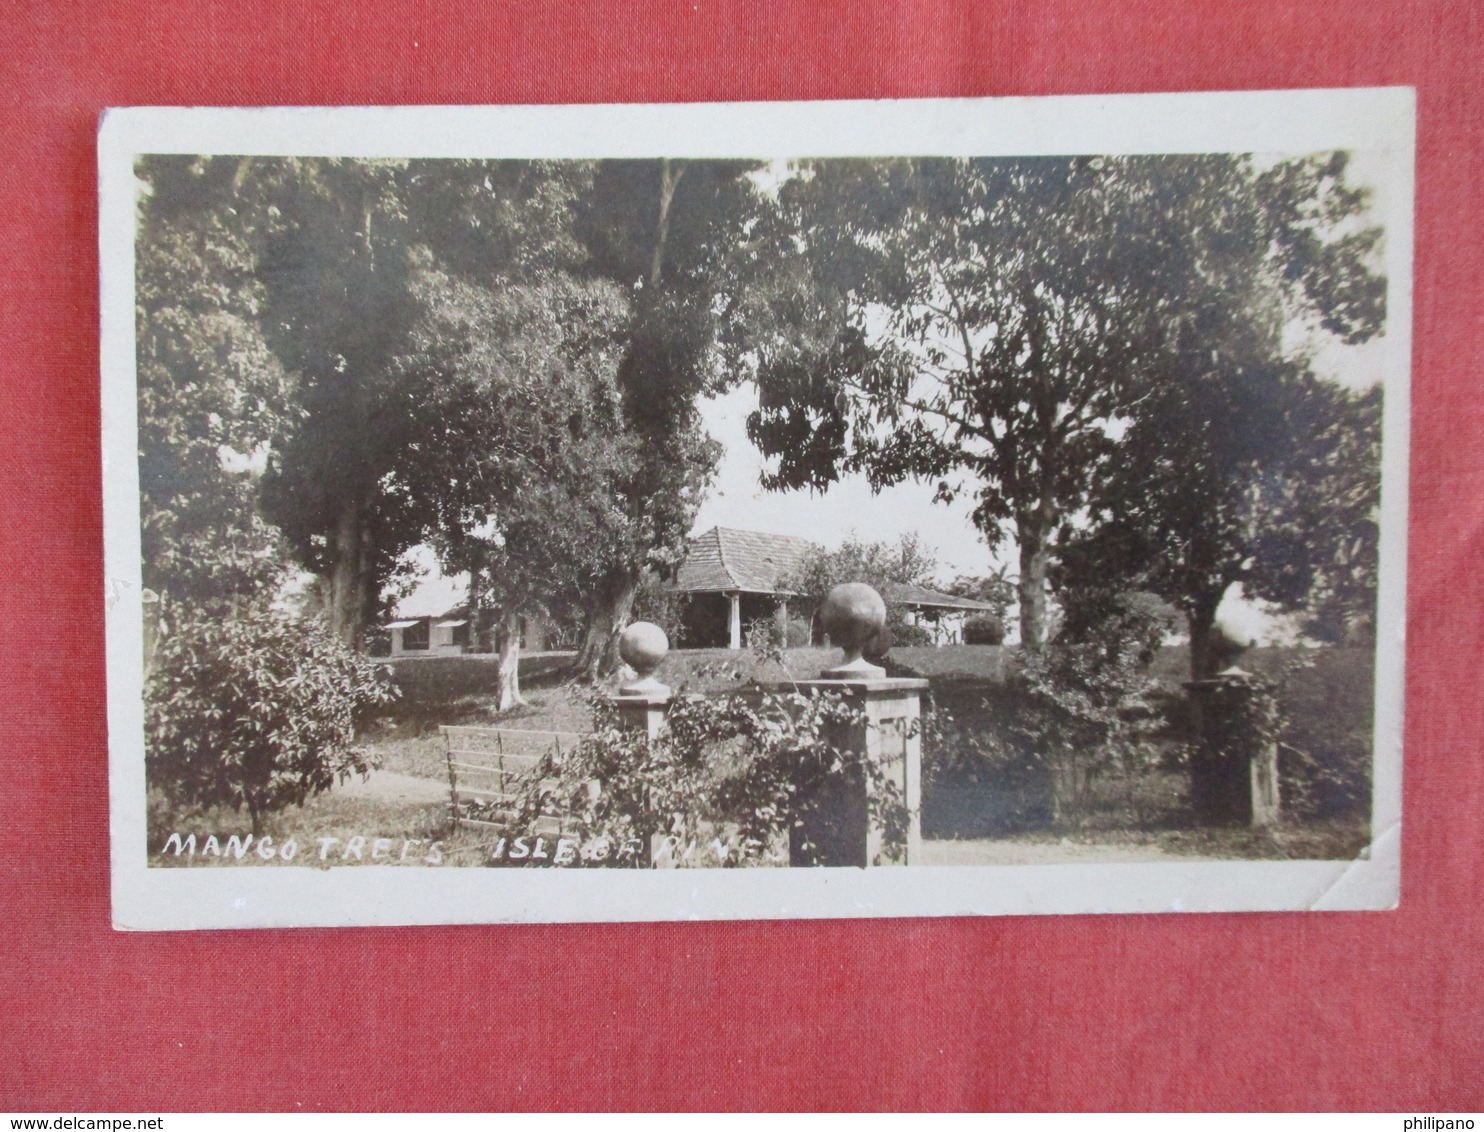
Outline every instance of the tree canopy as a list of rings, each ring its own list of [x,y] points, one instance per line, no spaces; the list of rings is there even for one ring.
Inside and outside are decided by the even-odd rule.
[[[625,593],[648,562],[678,554],[718,454],[700,424],[695,399],[725,379],[717,354],[721,260],[755,195],[741,162],[370,161],[310,158],[153,158],[143,161],[140,298],[143,417],[142,450],[153,531],[180,529],[190,496],[214,484],[216,519],[236,490],[240,528],[277,532],[295,560],[321,577],[331,623],[342,639],[358,644],[404,551],[431,537],[457,567],[468,565],[470,533],[491,521],[491,503],[503,492],[502,568],[512,564],[524,503],[544,481],[546,531],[525,538],[528,578],[539,573],[539,557],[586,561],[590,616],[604,648],[626,614]],[[550,521],[564,482],[586,501],[565,536]],[[528,442],[520,472],[489,426]],[[152,543],[154,564],[190,557]],[[242,455],[240,474],[220,462],[225,449]],[[511,591],[521,588],[514,570],[501,568]],[[214,519],[203,514],[196,527],[209,537]]]
[[[1378,391],[1357,396],[1315,376],[1303,335],[1364,342],[1384,325],[1384,281],[1374,268],[1380,233],[1365,225],[1366,194],[1348,184],[1343,154],[1275,161],[1235,155],[810,161],[762,190],[756,162],[671,160],[572,162],[159,157],[143,159],[138,301],[146,585],[209,602],[272,586],[287,559],[315,573],[336,635],[358,646],[408,548],[431,541],[448,568],[500,581],[502,606],[532,612],[581,607],[583,670],[608,664],[641,577],[676,562],[720,454],[700,423],[697,400],[748,376],[760,393],[748,433],[773,462],[768,487],[820,489],[857,470],[879,487],[913,476],[932,483],[941,499],[970,495],[975,526],[990,548],[1015,545],[1021,641],[1034,650],[1046,638],[1048,589],[1108,580],[1158,593],[1184,610],[1196,640],[1231,585],[1306,612],[1316,634],[1362,633],[1374,576]]]
[[[1345,184],[1343,155],[1264,164],[1243,155],[881,160],[812,163],[780,193],[774,235],[759,260],[779,263],[773,284],[756,287],[753,356],[761,400],[748,431],[777,464],[768,486],[821,488],[846,471],[862,470],[879,486],[913,476],[935,482],[940,499],[972,492],[975,524],[991,547],[1013,538],[1019,555],[1018,593],[1022,643],[1034,650],[1045,639],[1047,587],[1062,546],[1108,495],[1110,480],[1139,491],[1127,454],[1143,435],[1157,451],[1181,394],[1215,371],[1245,411],[1211,422],[1235,444],[1259,444],[1308,366],[1285,347],[1285,332],[1299,324],[1358,343],[1378,332],[1384,317],[1384,281],[1372,270],[1377,231],[1362,226],[1365,195]],[[1202,508],[1201,476],[1233,486],[1230,474],[1179,458],[1171,447],[1179,505]]]
[[[1229,192],[1230,172],[1209,158],[1195,164],[1167,218],[1173,234],[1189,231],[1164,334],[1117,458],[1091,491],[1086,522],[1066,537],[1064,584],[1106,589],[1110,577],[1159,594],[1186,614],[1193,677],[1210,676],[1214,657],[1209,645],[1217,608],[1233,585],[1287,609],[1309,609],[1308,626],[1328,636],[1366,629],[1375,601],[1381,389],[1354,392],[1315,374],[1309,350],[1291,345],[1296,325],[1352,343],[1365,342],[1384,326],[1384,280],[1371,269],[1380,230],[1360,226],[1365,195],[1345,185],[1343,154],[1248,169],[1250,191],[1240,197]]]

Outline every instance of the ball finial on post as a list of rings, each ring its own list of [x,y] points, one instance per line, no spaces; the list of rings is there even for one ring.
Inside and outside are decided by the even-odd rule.
[[[861,651],[881,635],[886,619],[886,604],[877,591],[867,584],[857,582],[837,585],[830,591],[820,609],[821,620],[831,642],[841,647],[844,654],[843,663],[822,673],[825,679],[879,679],[885,677],[885,670],[865,659]]]
[[[659,626],[649,622],[641,621],[630,624],[621,634],[619,640],[619,654],[623,661],[635,670],[638,680],[620,687],[620,696],[669,694],[670,689],[655,678],[654,673],[668,653],[669,645],[667,635]]]

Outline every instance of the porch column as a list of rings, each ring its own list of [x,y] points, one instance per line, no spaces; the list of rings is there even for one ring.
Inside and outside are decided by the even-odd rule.
[[[740,650],[742,646],[741,619],[740,610],[740,592],[732,592],[727,595],[729,602],[729,615],[728,619],[729,639],[729,649],[734,650]]]

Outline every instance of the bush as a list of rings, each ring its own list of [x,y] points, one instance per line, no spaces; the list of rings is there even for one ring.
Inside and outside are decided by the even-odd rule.
[[[1373,695],[1371,654],[1365,649],[1331,648],[1310,651],[1278,672],[1284,726],[1279,738],[1280,797],[1285,814],[1300,819],[1340,818],[1368,813],[1371,807],[1372,731]]]
[[[928,646],[934,643],[933,634],[925,627],[904,620],[892,629],[892,647]]]
[[[650,839],[661,835],[682,846],[722,841],[728,850],[704,854],[706,862],[730,867],[767,864],[766,848],[787,841],[794,864],[828,864],[839,849],[841,792],[866,796],[865,782],[871,782],[870,805],[886,828],[888,854],[905,846],[907,815],[901,789],[856,751],[835,746],[830,736],[860,725],[860,713],[837,695],[765,695],[681,698],[671,706],[665,728],[653,740],[642,732],[622,729],[601,705],[597,730],[573,749],[548,753],[524,780],[510,837],[539,835],[555,821],[586,848],[587,854],[567,863],[580,866],[647,866]],[[620,854],[618,846],[641,846],[639,851]],[[592,846],[609,847],[595,855]]]
[[[1088,817],[1098,780],[1109,780],[1118,786],[1139,824],[1148,816],[1140,812],[1137,782],[1157,769],[1161,753],[1153,740],[1157,725],[1154,695],[1158,688],[1149,671],[1167,626],[1159,615],[1133,602],[1117,602],[1101,616],[1049,642],[1039,654],[1021,653],[1016,681],[1026,700],[1019,728],[1049,777],[1052,822],[1059,824],[1080,824]]]
[[[977,681],[951,680],[935,686],[923,709],[923,835],[947,839],[1015,836],[1047,827],[1052,821],[1051,778],[1038,741],[1034,705],[1016,669],[1007,682],[986,685]]]
[[[1003,644],[1006,633],[1005,625],[999,618],[992,616],[982,616],[968,619],[963,625],[962,638],[964,644],[985,645],[997,646]]]
[[[785,647],[790,649],[807,648],[813,644],[813,627],[809,619],[790,618],[787,625]]]
[[[370,708],[389,702],[395,693],[375,665],[343,646],[319,621],[291,619],[261,608],[239,618],[184,618],[160,645],[146,691],[146,765],[149,784],[163,790],[173,802],[246,808],[257,832],[263,814],[306,799],[355,773],[366,774],[370,768],[362,751],[352,746],[357,725]]]
[[[812,625],[805,619],[789,619],[785,628],[781,630],[778,620],[772,616],[753,620],[746,628],[745,637],[748,648],[758,652],[782,648],[806,648],[812,644]]]

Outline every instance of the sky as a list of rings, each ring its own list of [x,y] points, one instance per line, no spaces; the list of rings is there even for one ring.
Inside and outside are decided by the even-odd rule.
[[[757,407],[757,391],[749,384],[702,403],[701,414],[709,433],[726,448],[711,493],[700,509],[694,529],[696,534],[717,526],[801,536],[834,550],[852,532],[867,541],[896,541],[902,534],[916,532],[939,559],[939,580],[949,581],[958,574],[983,575],[999,564],[972,526],[973,499],[961,498],[950,505],[933,502],[933,485],[907,482],[873,495],[863,475],[846,476],[822,495],[809,491],[768,492],[758,482],[765,466],[763,457],[745,434],[746,416]]]

